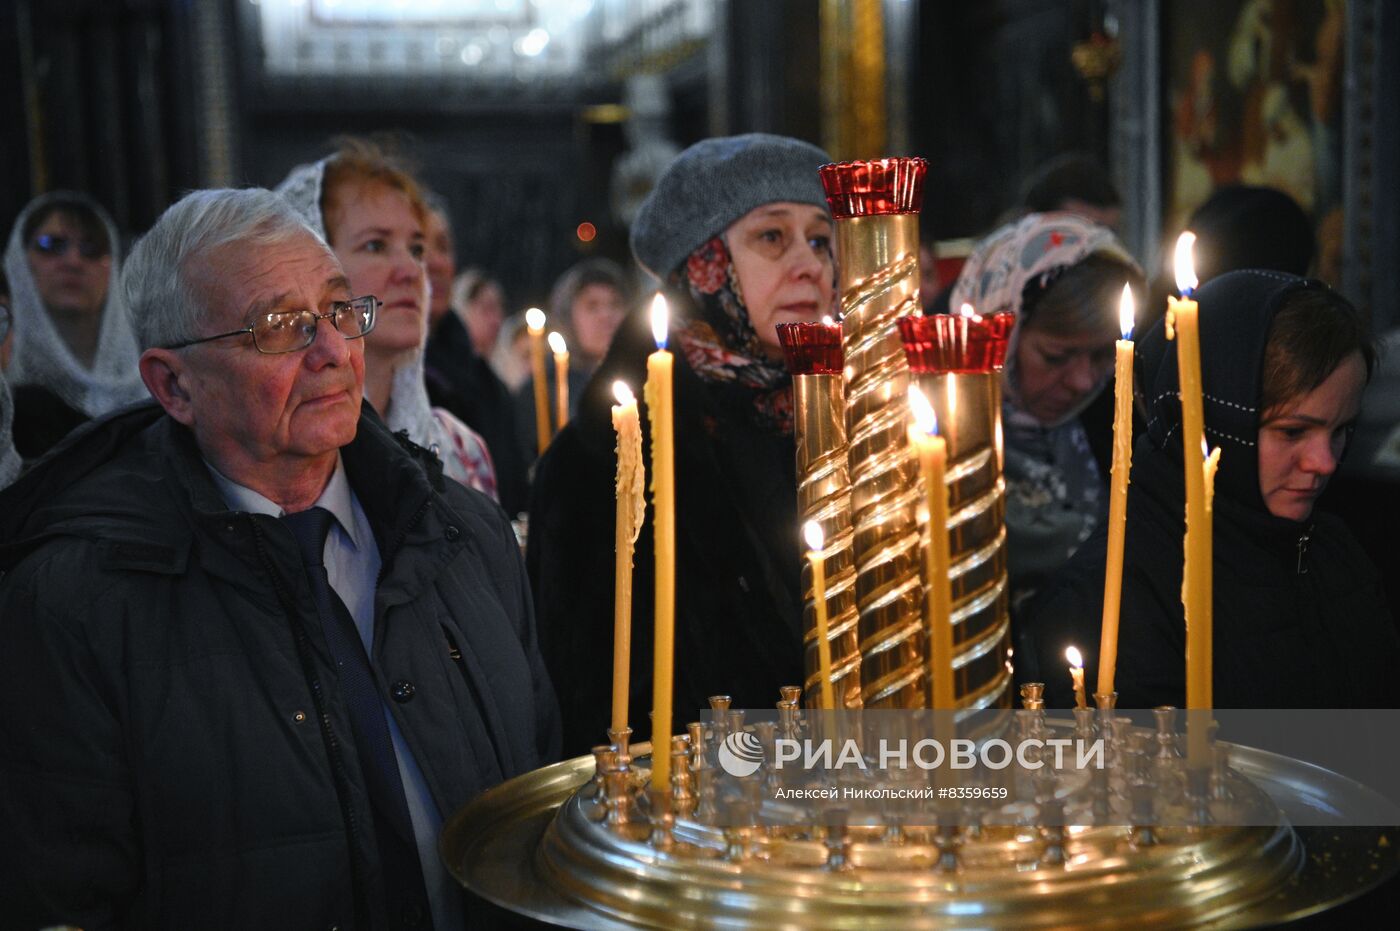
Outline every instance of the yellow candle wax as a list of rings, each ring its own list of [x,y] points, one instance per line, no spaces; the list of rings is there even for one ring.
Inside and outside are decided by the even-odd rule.
[[[1200,666],[1204,668],[1201,703],[1195,714],[1191,710],[1194,706],[1188,705],[1188,765],[1193,768],[1203,768],[1211,765],[1211,754],[1209,745],[1208,716],[1200,714],[1199,709],[1213,709],[1213,574],[1208,572],[1194,579],[1193,584],[1201,586],[1200,599],[1206,608],[1193,620],[1199,629],[1199,642],[1195,645]],[[1220,447],[1210,451],[1203,440],[1201,468],[1205,519],[1192,539],[1193,558],[1204,559],[1208,565],[1213,558],[1213,500],[1215,477],[1221,454]]]
[[[674,665],[675,564],[675,490],[674,486],[673,357],[666,349],[668,309],[664,297],[657,293],[651,312],[653,332],[659,349],[648,357],[645,395],[651,432],[651,471],[655,559],[654,656],[653,660],[652,785],[654,789],[669,792],[670,748]]]
[[[1213,501],[1215,478],[1221,455],[1220,447],[1208,452],[1203,441],[1202,448],[1205,457],[1202,464],[1203,478],[1203,492],[1205,519],[1200,527],[1200,540],[1196,547],[1207,566],[1213,566]],[[1203,663],[1205,668],[1203,708],[1213,708],[1213,572],[1204,572],[1198,581],[1202,588],[1200,600],[1203,606],[1200,616],[1204,627],[1202,638],[1204,656]]]
[[[568,421],[569,391],[568,381],[569,353],[563,336],[556,332],[550,332],[548,339],[554,362],[556,379],[556,414],[555,419],[556,431],[561,430]]]
[[[1183,574],[1183,597],[1186,631],[1186,677],[1188,709],[1209,709],[1211,705],[1211,587],[1212,559],[1209,515],[1205,495],[1205,472],[1194,453],[1204,443],[1202,385],[1197,303],[1187,297],[1180,299],[1169,298],[1167,336],[1176,340],[1182,417],[1182,435],[1186,500],[1186,532]],[[1178,288],[1187,295],[1196,283],[1191,254],[1194,235],[1187,232],[1178,241],[1176,253]]]
[[[549,443],[551,437],[547,391],[544,338],[545,314],[537,308],[531,308],[526,311],[526,322],[530,348],[537,437],[537,453],[542,453]]]
[[[1069,664],[1069,671],[1071,675],[1076,707],[1078,709],[1085,709],[1087,705],[1083,665],[1082,657],[1079,650],[1073,646],[1069,646],[1066,651],[1065,655]]]
[[[927,503],[930,541],[924,551],[928,593],[925,622],[930,640],[930,697],[934,710],[953,710],[956,702],[953,673],[954,644],[951,619],[950,556],[949,552],[946,471],[947,446],[943,438],[937,435],[937,419],[932,407],[917,385],[910,385],[909,396],[915,424],[908,432],[917,454]]]
[[[633,548],[645,517],[644,484],[640,425],[637,403],[630,389],[623,381],[614,383],[614,392],[618,402],[611,410],[617,441],[615,551],[615,590],[612,707],[611,726],[614,731],[628,727],[629,706],[632,596]]]
[[[1132,451],[1132,433],[1134,344],[1129,337],[1133,327],[1134,307],[1130,286],[1125,285],[1120,310],[1120,327],[1124,338],[1116,343],[1114,437],[1111,473],[1111,492],[1107,531],[1108,535],[1098,672],[1097,693],[1106,695],[1114,691],[1121,602],[1127,499]]]
[[[804,537],[809,549],[807,555],[812,571],[817,643],[821,681],[821,710],[834,710],[835,706],[832,679],[831,654],[825,586],[824,565],[824,535],[820,526],[816,521],[808,521],[804,527]]]

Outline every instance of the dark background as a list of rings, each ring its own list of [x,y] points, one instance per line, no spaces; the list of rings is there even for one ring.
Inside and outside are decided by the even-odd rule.
[[[42,189],[81,188],[99,197],[128,236],[139,234],[184,190],[216,183],[274,185],[296,164],[326,154],[336,134],[395,132],[426,181],[452,204],[460,263],[485,266],[503,277],[513,308],[543,300],[554,277],[585,253],[627,259],[625,232],[609,217],[607,189],[612,162],[626,147],[620,124],[589,121],[588,107],[621,100],[621,85],[603,59],[567,84],[499,86],[404,79],[272,79],[263,73],[255,6],[245,0],[12,0],[0,6],[0,118],[8,129],[0,156],[0,222],[8,229],[22,205]],[[1067,148],[1089,149],[1106,157],[1107,110],[1089,101],[1084,84],[1069,63],[1069,47],[1087,36],[1100,12],[1096,3],[996,0],[976,3],[917,3],[917,35],[891,38],[915,44],[908,83],[910,153],[929,157],[927,229],[937,239],[970,236],[987,230],[1015,199],[1026,171]],[[773,131],[821,142],[818,0],[764,0],[724,4],[716,32],[723,36],[725,77],[717,101],[711,74],[717,59],[703,49],[669,65],[665,75],[673,106],[672,137],[681,147],[715,132]],[[599,227],[598,238],[585,246],[572,232],[585,219]],[[223,72],[209,67],[211,40],[223,51]]]

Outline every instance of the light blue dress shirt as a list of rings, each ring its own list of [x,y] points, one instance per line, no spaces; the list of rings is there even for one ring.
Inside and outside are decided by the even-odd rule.
[[[374,602],[381,561],[378,546],[366,516],[350,486],[339,455],[331,479],[313,506],[325,508],[334,518],[322,555],[331,586],[346,605],[369,656],[373,658]],[[461,893],[438,856],[437,841],[443,819],[432,798],[421,769],[414,758],[386,701],[384,710],[405,793],[436,931],[451,931],[465,927]],[[229,479],[204,460],[229,509],[281,518],[286,512],[279,505],[259,493]]]

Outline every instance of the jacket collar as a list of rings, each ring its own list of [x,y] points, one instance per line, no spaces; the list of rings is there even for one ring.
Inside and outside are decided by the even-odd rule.
[[[62,537],[85,539],[100,546],[110,567],[181,574],[192,554],[213,575],[247,584],[247,566],[258,557],[256,547],[265,546],[275,561],[295,564],[296,551],[290,534],[271,517],[230,510],[200,454],[192,434],[151,403],[117,412],[80,428],[0,496],[0,568],[10,567],[45,541]],[[443,496],[440,464],[420,447],[390,433],[369,405],[364,405],[355,439],[341,450],[343,466],[374,531],[383,561],[381,592],[391,603],[411,599],[470,539],[470,523],[454,512]]]

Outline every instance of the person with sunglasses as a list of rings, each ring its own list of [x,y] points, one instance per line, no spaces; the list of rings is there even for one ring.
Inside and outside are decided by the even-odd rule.
[[[60,190],[36,198],[21,212],[11,232],[3,263],[11,285],[15,335],[8,376],[13,386],[38,385],[54,393],[64,404],[88,417],[96,417],[119,406],[148,397],[137,368],[138,352],[129,319],[115,287],[119,270],[117,228],[100,205],[85,194]]]
[[[266,190],[195,191],[170,208],[132,249],[122,282],[142,349],[140,371],[155,401],[96,421],[0,494],[0,819],[0,910],[7,926],[318,928],[466,928],[469,914],[435,847],[442,820],[483,789],[555,759],[559,740],[557,704],[537,646],[523,561],[506,515],[482,494],[445,479],[437,457],[388,428],[364,399],[366,337],[385,325],[378,295],[357,294],[335,254],[284,199]]]

